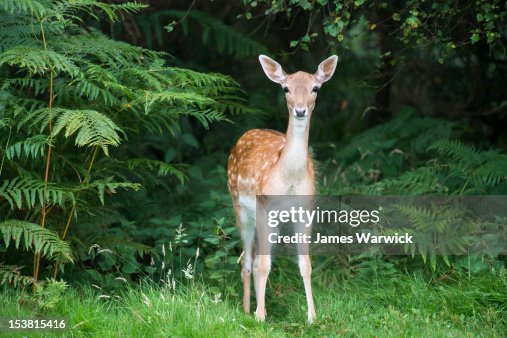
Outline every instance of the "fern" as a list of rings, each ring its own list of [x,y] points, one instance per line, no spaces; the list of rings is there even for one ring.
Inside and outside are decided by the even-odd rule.
[[[48,51],[24,46],[18,46],[7,50],[0,54],[0,66],[5,63],[10,65],[25,68],[32,73],[41,74],[46,74],[50,69],[54,69],[57,72],[64,72],[72,77],[77,75],[79,73],[79,69],[76,65],[73,60],[57,52],[49,50]]]
[[[81,30],[75,29],[69,34],[63,35],[58,41],[54,41],[52,48],[63,53],[72,53],[75,57],[75,61],[88,65],[92,62],[94,64],[104,64],[111,70],[117,71],[130,68],[134,65],[145,65],[158,60],[166,54],[161,52],[157,52],[131,45],[121,41],[116,41],[93,29],[89,32],[85,32]],[[95,62],[91,57],[95,58],[100,62]]]
[[[175,165],[156,160],[144,159],[133,149],[142,149],[162,134],[169,143],[165,150],[177,152],[174,139],[180,135],[182,122],[192,119],[205,128],[218,121],[228,121],[229,114],[251,113],[243,99],[243,92],[231,77],[217,73],[209,74],[167,65],[168,55],[113,39],[84,23],[91,19],[119,21],[123,15],[139,11],[146,6],[135,2],[113,3],[93,0],[47,1],[6,0],[0,3],[0,131],[0,212],[20,218],[20,224],[40,222],[42,205],[47,205],[45,221],[50,229],[57,224],[69,224],[64,233],[76,243],[77,252],[83,255],[82,247],[91,244],[79,242],[81,235],[95,231],[107,232],[119,218],[107,220],[98,227],[93,215],[114,214],[141,194],[154,203],[146,192],[158,187],[170,192],[177,181],[185,183],[184,165]],[[260,46],[231,30],[224,46],[239,55],[246,50],[250,53]],[[24,239],[39,248],[38,233]],[[12,223],[11,238],[19,239],[19,228]],[[207,20],[206,26],[227,30],[218,23]],[[19,276],[11,269],[6,280],[13,282]],[[53,259],[62,264],[67,261],[55,251]],[[129,191],[142,189],[141,193],[133,194]],[[38,230],[27,225],[26,231]],[[155,154],[150,154],[150,158],[160,158]],[[128,193],[115,194],[120,189]],[[120,198],[127,202],[119,204]],[[176,180],[167,180],[170,175]]]
[[[477,186],[478,185],[483,184],[487,186],[495,186],[506,180],[507,180],[507,155],[493,151],[491,152],[486,152],[481,154],[481,158],[485,161],[474,170],[471,176]]]
[[[364,193],[374,195],[399,194],[418,195],[428,193],[446,193],[447,189],[441,182],[435,167],[421,167],[414,170],[406,172],[397,178],[389,179],[385,179],[370,185],[360,186],[358,189]]]
[[[174,176],[183,184],[185,181],[185,176],[182,171],[175,166],[164,162],[160,161],[145,159],[132,159],[127,161],[127,165],[129,169],[135,169],[141,166],[149,169],[150,170],[156,170],[158,176],[165,176],[170,175]]]
[[[11,120],[7,118],[0,118],[0,129],[3,128],[5,128],[11,125]]]
[[[24,267],[20,266],[12,265],[6,265],[0,264],[0,284],[4,284],[7,283],[13,285],[14,287],[31,285],[34,281],[34,277],[26,276],[22,275],[20,270]]]
[[[499,153],[498,151],[479,151],[456,140],[447,140],[443,139],[435,142],[429,149],[435,149],[438,153],[449,157],[454,160],[449,166],[449,176],[461,178],[465,181],[462,191],[467,187],[469,192],[482,192],[488,188],[499,184],[507,179],[507,155]]]
[[[44,182],[39,180],[28,178],[21,178],[17,177],[11,180],[5,180],[0,187],[0,197],[6,200],[12,208],[16,207],[21,210],[24,207],[29,208],[33,208],[37,203],[42,204],[44,200]],[[46,191],[46,203],[57,205],[64,207],[66,202],[75,203],[74,193],[70,189],[59,186],[55,184],[48,184]]]
[[[41,17],[45,15],[52,8],[48,8],[47,2],[32,0],[3,0],[2,3],[2,9],[7,12],[12,14],[17,13],[29,13],[35,16]]]
[[[68,137],[76,133],[75,145],[79,146],[96,146],[101,147],[105,154],[108,155],[108,146],[118,146],[120,143],[120,137],[117,133],[122,131],[110,118],[96,111],[90,110],[70,110],[58,109],[54,112],[59,116],[53,131],[56,136],[61,130],[65,129],[64,137]]]
[[[76,1],[64,2],[59,3],[57,8],[62,11],[69,15],[74,12],[85,11],[93,17],[97,19],[99,18],[95,13],[97,9],[108,17],[109,20],[114,21],[118,21],[120,18],[119,14],[124,13],[133,13],[137,12],[143,8],[147,7],[146,5],[135,2],[129,2],[117,4],[113,4],[103,3],[95,1],[83,0]]]
[[[194,71],[177,67],[173,67],[168,71],[171,76],[171,81],[178,87],[186,88],[187,87],[201,87],[213,89],[223,90],[227,88],[231,88],[237,90],[237,84],[234,80],[227,76],[220,74],[208,73],[210,74],[204,74]]]
[[[153,14],[147,15],[137,15],[135,19],[139,27],[145,35],[145,40],[151,49],[154,39],[160,47],[163,43],[162,34],[162,26],[161,22],[166,22],[171,19],[176,19],[183,20],[181,23],[185,35],[188,35],[189,30],[188,26],[190,21],[192,21],[200,26],[201,34],[201,38],[204,45],[209,46],[213,43],[217,51],[221,54],[227,54],[239,58],[258,55],[267,53],[267,48],[260,43],[250,38],[233,27],[227,25],[221,21],[212,17],[206,13],[201,11],[193,10],[189,12],[178,10],[168,10],[164,11],[158,11]],[[169,32],[173,30],[174,22],[164,27]]]
[[[433,270],[436,270],[436,257],[441,256],[446,264],[450,266],[449,255],[456,255],[465,254],[471,250],[471,244],[479,240],[471,235],[477,233],[481,223],[467,216],[466,211],[462,207],[457,205],[441,206],[434,205],[420,206],[416,206],[408,204],[395,205],[396,212],[401,216],[405,216],[407,220],[398,222],[408,225],[403,231],[409,231],[417,240],[416,245],[411,246],[411,253],[413,256],[416,252],[421,255],[424,262],[429,258]]]
[[[110,177],[100,180],[96,180],[89,183],[88,187],[96,190],[100,201],[103,206],[105,202],[104,197],[106,191],[111,194],[116,193],[116,190],[120,188],[137,190],[141,188],[140,184],[133,183],[129,182],[114,182],[114,177]]]
[[[46,257],[57,260],[62,263],[73,262],[73,258],[69,244],[66,242],[61,240],[58,235],[53,231],[30,222],[18,220],[6,220],[0,223],[0,230],[6,248],[8,248],[12,242],[16,249],[18,249],[22,241],[27,251],[31,249],[36,253],[39,253]]]
[[[45,147],[49,145],[49,137],[46,135],[36,135],[26,139],[22,141],[17,142],[6,149],[6,154],[7,158],[12,160],[16,158],[20,159],[24,156],[28,158],[30,157],[33,158],[42,157],[44,154]]]
[[[430,150],[435,149],[441,154],[450,156],[457,161],[465,165],[475,165],[481,163],[481,159],[478,152],[474,148],[467,146],[460,141],[456,140],[441,139],[433,143],[428,149]]]
[[[176,91],[152,92],[146,91],[143,95],[145,99],[144,108],[145,106],[145,112],[148,113],[153,110],[155,104],[165,104],[172,105],[185,103],[190,102],[195,105],[199,106],[203,106],[212,104],[216,101],[210,98],[196,93],[192,93]]]

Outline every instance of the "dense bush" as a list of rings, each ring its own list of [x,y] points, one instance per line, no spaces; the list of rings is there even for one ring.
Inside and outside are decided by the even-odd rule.
[[[88,253],[90,246],[100,240],[101,246],[118,251],[126,262],[117,263],[108,258],[98,263],[101,272],[110,272],[114,266],[127,275],[141,272],[143,268],[138,261],[154,248],[142,242],[150,231],[135,222],[154,212],[152,190],[156,187],[159,194],[172,194],[185,179],[185,166],[179,162],[178,149],[182,144],[195,145],[195,138],[181,129],[187,118],[193,118],[206,129],[212,122],[225,120],[228,112],[238,113],[245,110],[239,100],[240,91],[236,83],[229,77],[218,74],[205,74],[166,65],[167,54],[137,47],[109,38],[97,30],[83,25],[82,17],[93,17],[115,21],[122,15],[140,10],[144,6],[133,3],[117,5],[91,1],[56,2],[52,1],[4,2],[1,9],[0,81],[1,175],[0,194],[2,219],[0,225],[4,240],[2,246],[2,275],[13,283],[29,283],[34,280],[20,274],[21,266],[26,260],[12,253],[14,248],[8,244],[13,240],[17,250],[23,236],[26,249],[35,251],[34,279],[38,277],[39,265],[51,265],[55,275],[68,262],[74,260],[78,267],[85,268],[94,258]],[[131,220],[122,210],[134,213],[138,216]],[[70,239],[73,249],[72,256],[65,241]],[[89,270],[92,277],[98,274],[92,266]],[[162,134],[171,136],[159,139]],[[156,156],[161,150],[164,156]],[[149,238],[158,237],[152,233]]]

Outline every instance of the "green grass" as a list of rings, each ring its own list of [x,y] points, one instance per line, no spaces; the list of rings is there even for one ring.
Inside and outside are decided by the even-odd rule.
[[[145,285],[124,290],[114,296],[89,287],[72,287],[66,290],[61,300],[51,309],[44,309],[29,300],[31,296],[26,292],[3,289],[0,304],[1,317],[28,317],[45,316],[66,317],[70,322],[69,329],[64,335],[76,337],[204,337],[251,336],[260,337],[295,336],[410,337],[461,337],[468,336],[501,337],[507,335],[507,279],[505,273],[498,276],[490,274],[456,277],[443,281],[431,282],[417,276],[400,275],[394,278],[365,280],[357,278],[346,279],[341,281],[335,276],[324,273],[314,275],[314,291],[318,319],[312,326],[305,324],[306,305],[301,283],[290,273],[275,273],[271,276],[267,299],[268,320],[264,323],[257,323],[251,315],[242,314],[240,301],[235,297],[227,299],[215,299],[201,282],[187,286],[177,286],[175,290]],[[25,332],[17,336],[32,336],[37,334]],[[4,331],[0,335],[13,337],[12,333]],[[112,298],[99,297],[104,294]]]

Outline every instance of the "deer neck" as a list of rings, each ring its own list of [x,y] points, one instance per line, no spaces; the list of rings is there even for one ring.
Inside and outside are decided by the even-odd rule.
[[[295,178],[301,177],[306,174],[308,167],[308,144],[310,124],[310,116],[308,116],[304,119],[300,120],[290,114],[289,121],[284,147],[282,151],[278,165],[281,170],[284,174],[293,176]]]

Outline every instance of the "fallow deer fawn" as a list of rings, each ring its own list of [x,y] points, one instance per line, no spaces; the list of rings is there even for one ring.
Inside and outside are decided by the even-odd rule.
[[[308,141],[311,115],[314,108],[318,90],[322,84],[331,78],[335,70],[338,58],[334,56],[329,57],[320,64],[315,75],[300,71],[288,76],[283,70],[279,63],[264,55],[260,55],[259,60],[265,73],[269,79],[281,85],[285,93],[289,115],[288,129],[285,135],[276,131],[264,129],[254,129],[247,132],[240,138],[231,152],[228,162],[228,186],[233,202],[237,225],[240,230],[244,249],[241,274],[244,288],[243,304],[245,313],[250,312],[250,293],[251,273],[253,269],[257,306],[255,316],[257,320],[263,321],[266,315],[265,304],[265,293],[267,278],[271,268],[271,255],[263,253],[255,252],[256,216],[256,195],[313,195],[315,188],[313,163],[308,150]],[[308,309],[308,322],[313,322],[315,315],[311,284],[311,262],[309,256],[299,254],[298,261],[301,275],[303,279]]]

